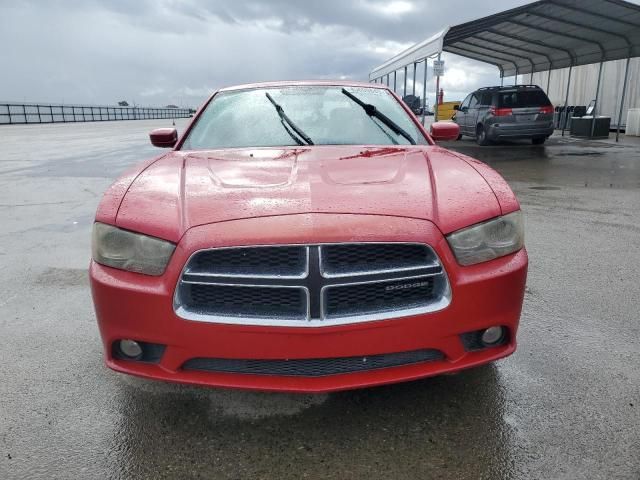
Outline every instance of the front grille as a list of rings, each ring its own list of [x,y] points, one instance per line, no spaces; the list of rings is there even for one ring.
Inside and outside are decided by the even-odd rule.
[[[422,245],[414,244],[368,244],[366,248],[362,248],[362,244],[337,244],[324,246],[322,252],[323,272],[329,276],[371,271],[389,271],[407,269],[434,263],[432,253]]]
[[[236,323],[252,325],[318,326],[384,319],[413,315],[442,309],[449,304],[450,292],[446,274],[435,252],[428,245],[401,243],[347,243],[343,244],[235,247],[205,250],[195,253],[186,265],[176,290],[174,309],[179,316],[192,320],[223,323]]]
[[[305,275],[307,262],[306,249],[295,246],[284,246],[282,247],[257,247],[213,249],[200,252],[192,259],[189,266],[190,272],[217,275],[240,276],[246,275],[253,276],[285,276],[300,277]]]
[[[212,372],[280,376],[297,376],[316,377],[366,371],[440,360],[444,358],[441,351],[430,349],[425,349],[406,352],[348,357],[308,359],[276,360],[262,360],[207,358],[199,358],[191,359],[184,363],[182,369],[187,370],[194,370]]]
[[[433,277],[424,277],[406,282],[394,280],[382,282],[335,286],[327,288],[325,304],[325,314],[327,318],[339,317],[345,314],[354,315],[361,313],[389,312],[397,309],[412,308],[417,308],[432,297],[435,283]]]
[[[282,288],[217,285],[205,284],[186,284],[183,293],[183,301],[186,308],[196,311],[200,310],[204,312],[214,311],[221,315],[242,317],[263,318],[281,317],[282,318],[304,320],[307,316],[307,307],[306,296],[303,289],[295,287],[287,288]]]

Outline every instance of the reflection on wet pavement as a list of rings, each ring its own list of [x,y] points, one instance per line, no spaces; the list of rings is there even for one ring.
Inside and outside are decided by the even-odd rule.
[[[474,371],[400,385],[315,397],[183,389],[168,389],[160,386],[161,393],[154,394],[149,389],[130,382],[123,383],[115,399],[121,415],[113,442],[128,445],[126,453],[113,467],[124,477],[158,475],[188,457],[191,468],[206,478],[302,478],[306,473],[312,476],[322,473],[322,478],[360,478],[373,474],[377,478],[412,478],[419,472],[430,471],[436,477],[464,478],[471,471],[479,478],[509,478],[512,429],[505,420],[505,397],[498,369],[492,365]]]
[[[0,152],[0,261],[0,307],[0,479],[99,478],[198,478],[473,479],[640,478],[640,372],[638,302],[640,248],[640,147],[553,138],[543,147],[520,143],[480,148],[467,139],[448,146],[486,162],[502,173],[519,196],[526,219],[526,243],[531,260],[517,353],[501,362],[455,375],[365,390],[324,395],[269,394],[188,387],[122,376],[105,369],[86,276],[92,218],[101,194],[114,177],[137,160],[159,153],[147,145],[146,131],[167,125],[160,121],[6,128]],[[25,151],[25,134],[34,147]]]

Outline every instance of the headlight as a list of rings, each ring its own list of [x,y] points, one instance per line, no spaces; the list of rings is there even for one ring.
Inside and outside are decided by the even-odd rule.
[[[156,276],[162,275],[176,246],[169,242],[152,237],[120,229],[116,227],[96,222],[93,227],[92,250],[92,255],[95,262],[115,268]]]
[[[447,240],[455,255],[458,262],[462,265],[470,265],[486,261],[513,253],[521,249],[524,244],[524,228],[522,214],[520,210],[458,231],[447,236]]]

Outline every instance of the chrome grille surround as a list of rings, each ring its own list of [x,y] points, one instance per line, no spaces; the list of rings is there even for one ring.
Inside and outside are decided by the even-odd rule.
[[[318,327],[390,319],[428,313],[446,308],[451,302],[451,290],[446,273],[438,257],[431,247],[425,244],[400,242],[364,242],[358,243],[272,245],[237,247],[223,247],[197,251],[191,255],[182,273],[174,294],[174,310],[179,317],[187,320],[228,324],[300,327]],[[224,270],[211,265],[210,260],[217,258],[230,267]],[[298,304],[293,295],[291,288],[300,293]],[[226,261],[226,251],[234,261]],[[282,309],[278,309],[278,301],[284,301]],[[264,258],[264,263],[256,262],[255,258]],[[248,268],[241,262],[246,256]],[[274,298],[268,298],[272,288]]]

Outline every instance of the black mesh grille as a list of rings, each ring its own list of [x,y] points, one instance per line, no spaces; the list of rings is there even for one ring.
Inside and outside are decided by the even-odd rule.
[[[189,360],[183,365],[183,369],[217,372],[262,375],[285,376],[299,376],[316,377],[379,369],[444,359],[442,352],[430,349],[405,352],[373,355],[368,356],[312,359],[275,360],[253,360],[237,359],[197,358]]]
[[[356,273],[362,271],[397,269],[420,267],[433,263],[434,259],[430,249],[423,245],[405,244],[342,244],[322,246],[323,270],[330,274]]]
[[[218,315],[223,315],[243,317],[268,317],[277,316],[281,318],[298,319],[305,319],[307,314],[306,308],[306,297],[303,290],[299,288],[281,288],[212,285],[194,284],[185,284],[185,288],[183,300],[186,307],[203,314],[212,312]]]
[[[434,277],[424,277],[401,281],[380,282],[376,283],[331,287],[327,289],[326,294],[325,314],[327,318],[346,315],[363,314],[410,308],[423,305],[430,300],[434,293]]]
[[[444,307],[448,302],[448,283],[443,267],[434,251],[428,245],[405,243],[347,243],[337,244],[233,247],[204,250],[194,254],[187,265],[176,290],[175,303],[176,313],[184,319],[245,324],[284,325],[289,320],[295,320],[294,327],[299,325],[298,320],[305,320],[317,326],[328,320],[335,324],[400,317],[433,311]]]
[[[255,247],[205,250],[194,255],[189,264],[188,271],[195,273],[204,273],[224,275],[270,275],[277,276],[302,274],[306,268],[306,249],[301,246],[280,246],[276,247]]]

